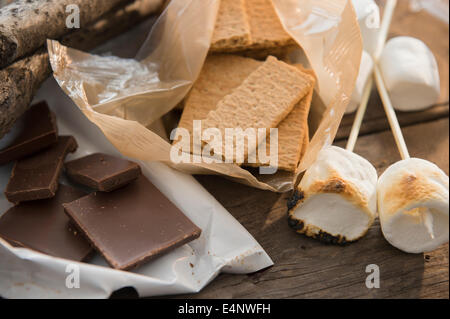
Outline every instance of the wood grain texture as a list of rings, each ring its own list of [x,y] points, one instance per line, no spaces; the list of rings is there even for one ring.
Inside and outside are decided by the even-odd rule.
[[[366,135],[379,132],[390,129],[378,92],[374,91],[370,100],[368,106],[360,131],[360,136]],[[397,111],[397,114],[401,127],[405,127],[411,125],[433,121],[445,117],[449,117],[449,102],[437,105],[425,110],[416,112],[401,112]],[[353,122],[355,114],[344,115],[335,140],[337,141],[345,139],[349,136]]]
[[[287,224],[286,211],[286,201],[289,194],[278,194],[255,189],[231,182],[216,176],[197,176],[198,181],[253,235],[275,262],[274,266],[254,274],[246,275],[232,275],[222,274],[201,292],[194,295],[177,297],[206,298],[448,298],[449,289],[448,244],[430,253],[413,255],[404,253],[389,245],[383,237],[377,220],[366,236],[356,243],[342,247],[323,244],[295,233]],[[448,173],[449,119],[445,118],[434,122],[410,126],[403,130],[412,155],[433,161]],[[357,143],[355,152],[369,159],[380,173],[400,158],[395,149],[395,142],[389,131],[362,137]],[[381,287],[377,289],[368,289],[365,285],[366,274],[365,269],[368,264],[376,264],[380,267]],[[344,141],[336,144],[342,146]]]
[[[359,242],[342,247],[324,245],[314,240],[294,233],[287,224],[286,207],[287,194],[279,194],[258,190],[234,183],[216,176],[197,176],[199,181],[255,238],[272,258],[276,265],[251,275],[232,275],[222,274],[198,294],[178,297],[203,298],[444,298],[449,299],[449,249],[447,244],[430,253],[422,254],[406,254],[389,245],[382,235],[378,220]],[[415,13],[409,10],[407,1],[399,1],[391,30],[391,35],[409,35],[420,38],[428,45],[436,56],[440,69],[442,92],[439,104],[424,111],[408,113],[402,112],[397,113],[411,156],[426,159],[435,163],[449,175],[449,163],[448,46],[448,26],[425,12]],[[379,96],[375,91],[371,98],[361,131],[361,136],[356,145],[355,152],[370,160],[380,174],[390,165],[400,160]],[[366,274],[365,269],[368,264],[377,264],[380,268],[381,288],[369,290],[365,285]],[[354,115],[344,116],[335,144],[339,146],[345,146]],[[384,1],[377,1],[383,6]]]

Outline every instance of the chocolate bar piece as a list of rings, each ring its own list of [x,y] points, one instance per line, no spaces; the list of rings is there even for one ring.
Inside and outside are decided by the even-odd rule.
[[[8,200],[14,203],[25,201],[49,198],[55,195],[58,185],[58,178],[62,170],[65,157],[70,152],[74,152],[77,148],[76,140],[71,136],[60,136],[57,143],[53,146],[33,155],[20,160],[16,162],[13,168],[11,176],[5,191],[5,194]]]
[[[104,191],[108,192],[121,187],[136,179],[141,173],[139,165],[130,161],[105,154],[100,153],[96,153],[66,163],[65,166],[67,175],[73,180],[81,184],[100,191]]]
[[[130,269],[199,237],[201,230],[195,225],[145,177],[141,175],[136,181],[112,192],[96,192],[64,205],[65,211],[80,231],[84,233],[91,243],[105,258],[112,267],[123,270]]]
[[[19,159],[45,148],[57,142],[58,135],[56,121],[54,114],[50,111],[46,102],[41,102],[31,107],[14,125],[10,132],[2,138],[0,145],[0,165],[4,164],[11,161]]]
[[[86,193],[66,185],[59,185],[59,190],[54,198],[22,203],[11,208],[0,218],[0,236],[10,243],[14,246],[25,247],[53,256],[79,261],[85,260],[88,255],[92,252],[92,248],[89,243],[72,225],[70,230],[69,219],[63,211],[62,204],[75,200],[87,194]]]

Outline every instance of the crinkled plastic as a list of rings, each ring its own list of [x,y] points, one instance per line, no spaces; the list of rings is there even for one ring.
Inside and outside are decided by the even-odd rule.
[[[153,28],[135,60],[96,56],[65,47],[56,41],[48,41],[48,49],[55,78],[61,87],[82,111],[87,118],[97,125],[111,143],[125,156],[148,162],[160,161],[184,172],[195,174],[220,174],[242,183],[258,188],[281,192],[291,190],[298,176],[280,173],[256,177],[238,165],[221,163],[175,164],[170,161],[170,144],[146,127],[181,102],[197,77],[207,54],[220,0],[172,0]],[[312,107],[310,123],[316,130],[306,153],[299,167],[299,173],[308,168],[314,161],[319,150],[332,143],[354,87],[359,68],[362,51],[362,41],[358,25],[351,1],[345,0],[272,0],[277,12],[286,30],[303,49],[318,78],[317,95]]]

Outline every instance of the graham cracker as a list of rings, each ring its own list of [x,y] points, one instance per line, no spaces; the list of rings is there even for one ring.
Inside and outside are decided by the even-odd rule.
[[[232,53],[234,54],[258,60],[264,61],[269,55],[273,56],[282,61],[287,62],[289,54],[294,50],[298,49],[300,47],[297,45],[287,45],[285,46],[276,46],[265,48],[258,48],[256,47],[234,52]]]
[[[222,0],[219,10],[211,45],[210,52],[234,52],[238,54],[242,53],[249,57],[276,55],[283,54],[285,50],[281,50],[282,47],[295,45],[295,41],[286,33],[279,19],[271,0]],[[264,52],[258,53],[259,49]]]
[[[288,33],[287,34],[282,25],[276,12],[271,0],[245,0],[246,10],[251,33],[252,44],[251,48],[267,48],[291,45],[295,43]]]
[[[223,97],[231,93],[236,88],[254,71],[260,66],[263,62],[248,58],[227,54],[220,54],[218,55],[209,55],[206,59],[198,78],[194,84],[184,103],[184,109],[179,122],[178,126],[187,129],[192,137],[193,124],[193,120],[204,120],[210,111],[216,109],[216,105]]]
[[[244,47],[251,44],[250,29],[246,12],[245,4],[245,0],[221,0],[216,20],[216,23],[211,42],[211,50],[224,52],[237,47]]]
[[[248,128],[267,128],[266,134],[261,136],[261,132],[258,132],[258,141],[261,141],[269,131],[268,129],[277,127],[280,122],[291,112],[296,104],[312,90],[314,78],[301,71],[297,68],[280,61],[270,55],[266,61],[247,77],[242,84],[217,103],[216,109],[209,112],[206,118],[202,123],[202,129],[215,128],[219,129],[225,141],[225,128],[240,128],[245,131]],[[222,155],[231,154],[235,154],[236,147],[234,142],[225,144],[222,150]],[[250,149],[247,144],[243,152],[246,159],[249,152],[254,152],[256,149]],[[238,158],[237,162],[241,162]]]
[[[187,129],[192,137],[192,126],[193,120],[204,120],[210,111],[215,109],[218,102],[225,96],[231,93],[236,88],[254,71],[264,62],[229,54],[221,54],[219,55],[209,55],[206,60],[202,70],[190,93],[185,100],[185,106],[178,126]],[[312,89],[294,108],[290,114],[278,125],[279,143],[278,156],[279,154],[279,169],[290,171],[295,171],[296,167],[303,156],[309,142],[309,136],[307,120],[312,96]],[[301,71],[314,77],[314,73],[310,70],[304,68],[300,65],[296,65]],[[257,167],[264,165],[260,163],[247,163],[246,166]],[[266,150],[270,150],[270,145],[267,141]],[[297,144],[296,141],[302,141]]]
[[[311,88],[307,95],[300,101],[283,121],[279,123],[278,128],[278,169],[286,171],[295,172],[299,162],[305,149],[304,145],[309,142],[308,125],[307,120],[314,90]],[[246,166],[257,167],[267,165],[258,162],[256,163],[246,163]],[[266,144],[266,152],[269,152],[270,148],[270,139],[267,139]]]
[[[294,108],[289,114],[278,126],[278,169],[286,171],[295,172],[300,161],[304,154],[309,143],[309,139],[308,116],[314,91],[315,77],[314,72],[309,69],[305,69],[301,64],[294,65],[303,72],[310,75],[312,79],[312,87],[308,93]],[[259,162],[255,163],[246,163],[246,166],[255,167],[266,165]],[[266,152],[269,152],[270,148],[270,138],[266,142]]]

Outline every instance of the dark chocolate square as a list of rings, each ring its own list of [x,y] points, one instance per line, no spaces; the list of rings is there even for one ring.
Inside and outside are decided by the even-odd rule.
[[[59,185],[59,189],[55,197],[48,199],[26,202],[17,205],[9,209],[0,219],[0,236],[15,246],[30,248],[37,251],[53,256],[78,261],[84,260],[91,252],[92,248],[87,240],[69,223],[69,219],[64,212],[62,204],[75,200],[87,194],[77,189],[64,185]]]
[[[16,122],[9,133],[4,136],[0,144],[0,165],[15,160],[19,159],[37,152],[57,142],[58,133],[55,116],[50,110],[46,102],[41,102],[30,107]]]
[[[58,179],[63,168],[63,163],[66,156],[69,152],[73,152],[77,149],[77,144],[75,140],[72,136],[60,136],[57,143],[51,147],[16,162],[13,168],[10,179],[5,191],[5,195],[9,201],[16,203],[26,201],[49,198],[55,195],[58,185]]]
[[[132,268],[197,238],[200,236],[201,230],[194,224],[144,176],[140,176],[135,182],[109,193],[101,192],[96,192],[64,205],[65,211],[80,231],[84,233],[91,243],[105,258],[112,267],[123,270]]]
[[[136,179],[141,173],[139,165],[128,160],[101,153],[96,153],[65,163],[66,173],[70,179],[91,188],[96,190],[109,192],[125,185]]]

